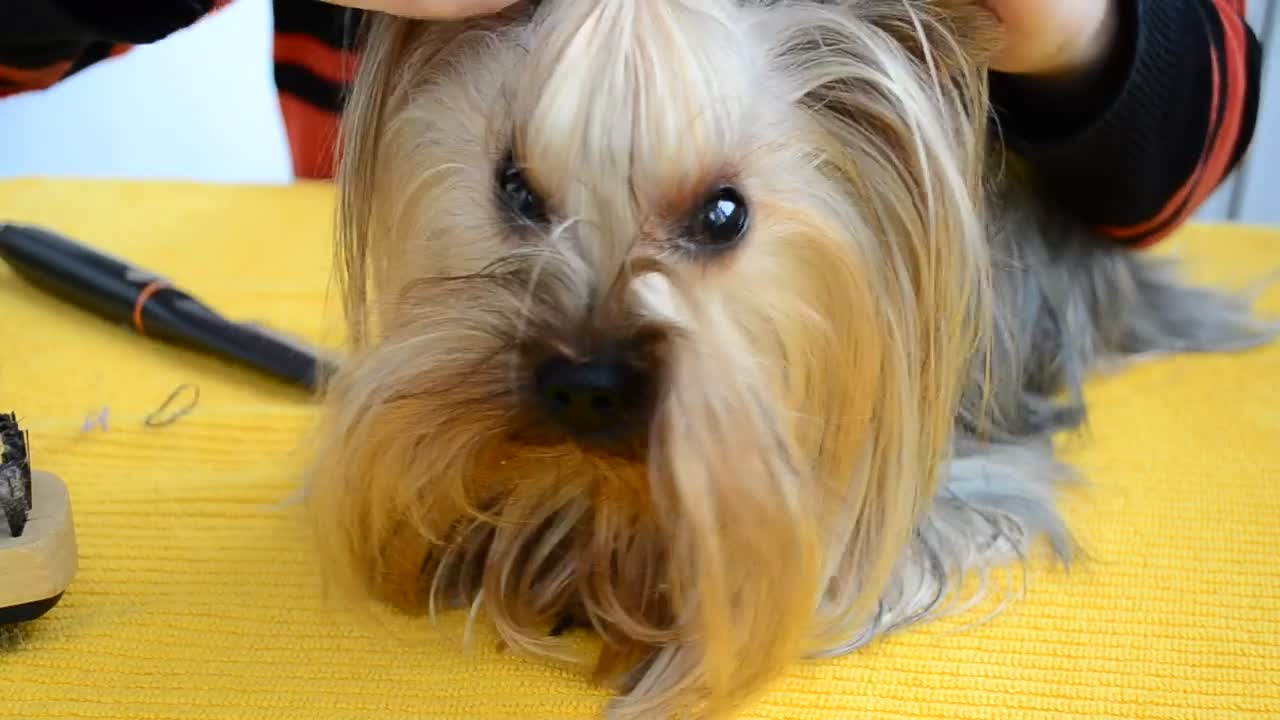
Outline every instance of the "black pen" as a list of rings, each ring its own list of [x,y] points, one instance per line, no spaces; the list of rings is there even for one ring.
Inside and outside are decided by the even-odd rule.
[[[158,275],[109,256],[49,230],[11,224],[0,224],[0,256],[27,282],[110,321],[128,325],[139,334],[221,356],[311,390],[317,390],[332,371],[330,364],[317,354],[254,326],[230,321]]]

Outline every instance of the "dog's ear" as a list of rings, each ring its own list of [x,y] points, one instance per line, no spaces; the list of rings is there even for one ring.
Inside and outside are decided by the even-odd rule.
[[[935,9],[937,15],[974,61],[984,65],[989,61],[991,56],[999,47],[1002,41],[1001,27],[997,17],[988,6],[986,0],[927,0]]]
[[[369,265],[372,254],[374,202],[381,160],[380,144],[383,128],[393,106],[401,101],[403,94],[399,89],[405,82],[403,58],[409,50],[414,29],[412,21],[378,13],[369,13],[361,27],[360,46],[361,61],[345,102],[340,131],[336,180],[338,195],[337,237],[335,265],[342,292],[344,308],[351,343],[358,347],[367,343],[372,269]]]
[[[958,48],[967,62],[985,68],[1002,42],[1001,25],[984,0],[898,0],[888,3],[873,3],[882,12],[875,12],[881,28],[893,36],[917,55],[932,54],[955,55],[946,51]]]
[[[344,105],[338,145],[337,187],[338,191],[337,253],[335,260],[351,342],[358,347],[364,344],[372,328],[370,299],[380,273],[376,263],[389,256],[377,250],[377,202],[381,195],[382,168],[387,159],[382,140],[388,124],[410,101],[432,60],[449,47],[452,40],[468,27],[468,23],[424,21],[368,12],[360,29],[359,48],[360,62]]]

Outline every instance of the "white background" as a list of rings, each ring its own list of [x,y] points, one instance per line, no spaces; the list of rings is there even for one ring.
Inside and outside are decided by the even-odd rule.
[[[271,73],[271,0],[236,0],[223,10],[155,44],[134,48],[128,54],[93,66],[42,92],[28,93],[0,100],[0,176],[62,175],[108,177],[184,179],[215,182],[279,183],[292,181],[292,168]]]
[[[237,0],[221,12],[152,46],[137,48],[125,56],[100,64],[46,91],[0,100],[0,177],[39,175],[186,179],[209,182],[282,183],[292,180],[288,148],[273,87],[270,56],[271,16],[270,0]],[[1245,167],[1201,210],[1201,219],[1229,219],[1255,223],[1280,223],[1280,196],[1275,188],[1280,175],[1280,67],[1280,52],[1269,46],[1259,129]],[[1250,0],[1250,20],[1257,33],[1280,41],[1280,0]]]

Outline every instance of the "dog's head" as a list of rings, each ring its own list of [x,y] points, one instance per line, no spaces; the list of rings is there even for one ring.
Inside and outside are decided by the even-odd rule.
[[[986,297],[981,199],[986,107],[981,52],[993,27],[975,0],[543,0],[485,19],[439,24],[375,18],[344,125],[340,253],[355,355],[335,383],[309,487],[323,556],[336,581],[408,611],[463,604],[480,608],[509,645],[548,656],[560,651],[546,629],[566,612],[592,624],[605,639],[597,670],[633,688],[618,710],[649,718],[691,706],[722,708],[802,654],[849,642],[867,617],[933,491]]]

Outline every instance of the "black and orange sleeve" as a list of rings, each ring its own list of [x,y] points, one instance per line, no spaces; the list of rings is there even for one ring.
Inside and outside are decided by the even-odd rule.
[[[0,97],[47,88],[94,64],[127,51],[133,46],[155,42],[190,25],[227,2],[223,0],[135,0],[125,3],[96,0],[3,0],[0,4]]]
[[[1245,0],[1123,0],[1120,41],[1112,60],[1082,94],[1063,90],[1055,95],[1013,76],[993,75],[991,89],[1000,136],[1040,188],[1051,200],[1103,235],[1133,248],[1149,246],[1184,224],[1238,166],[1252,140],[1258,111],[1262,53],[1257,37],[1245,21]]]
[[[273,71],[284,123],[292,153],[295,178],[330,179],[336,170],[339,120],[358,63],[357,38],[364,13],[330,3],[313,0],[273,0],[274,33],[273,44]]]

